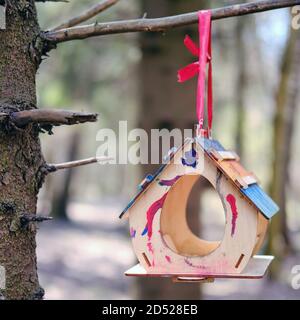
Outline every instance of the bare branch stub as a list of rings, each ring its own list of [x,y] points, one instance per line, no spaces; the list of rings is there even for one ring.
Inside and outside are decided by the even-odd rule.
[[[95,163],[100,163],[107,162],[111,160],[113,160],[113,158],[109,157],[93,157],[89,158],[80,160],[73,161],[57,164],[47,164],[47,168],[46,169],[48,172],[49,173],[64,169],[69,169],[85,165],[87,165]]]
[[[99,3],[95,5],[88,9],[80,15],[76,16],[52,29],[50,30],[53,31],[63,29],[75,26],[92,18],[109,8],[118,2],[120,0],[104,0]]]
[[[170,29],[197,23],[198,21],[198,12],[192,12],[190,13],[160,18],[150,19],[146,18],[102,23],[98,23],[84,26],[80,26],[45,32],[41,36],[45,42],[54,43],[59,43],[74,40],[78,40],[103,35],[136,32],[162,32]],[[214,9],[212,9],[212,19],[217,20],[230,17],[239,16],[294,6],[300,4],[300,0],[264,0],[259,1],[230,6]]]
[[[31,214],[22,214],[20,217],[20,227],[23,229],[27,228],[29,224],[33,222],[37,223],[41,223],[41,222],[53,220],[53,218],[51,217],[46,216],[42,216]]]
[[[98,117],[98,113],[93,113],[75,112],[64,110],[39,109],[38,109],[31,110],[26,110],[18,112],[14,112],[10,114],[10,120],[18,127],[23,127],[31,123],[36,123],[42,125],[40,126],[47,125],[57,126],[62,125],[71,125],[88,122],[96,122]]]

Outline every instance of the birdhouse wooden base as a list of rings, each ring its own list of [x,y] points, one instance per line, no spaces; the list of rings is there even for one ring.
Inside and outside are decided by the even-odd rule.
[[[263,278],[269,266],[274,258],[273,256],[259,255],[251,257],[245,269],[239,274],[227,274],[213,273],[209,274],[189,273],[171,273],[173,272],[163,273],[149,272],[140,264],[136,265],[125,272],[125,276],[144,277],[165,277],[172,278],[173,281],[178,282],[213,282],[216,278],[220,279],[224,278],[229,279],[259,279]]]
[[[147,176],[139,187],[140,191],[121,214],[121,218],[128,218],[133,247],[140,264],[127,271],[126,275],[135,276],[170,277],[179,281],[185,281],[205,280],[215,278],[243,278],[254,279],[263,277],[273,257],[265,256],[256,256],[262,245],[267,230],[269,219],[278,211],[278,207],[267,194],[263,191],[254,175],[241,166],[238,156],[234,152],[226,150],[218,141],[206,138],[198,137],[194,139],[187,139],[183,145],[175,152],[170,155],[170,161],[158,170],[154,176]],[[223,239],[219,241],[207,241],[196,236],[189,227],[186,218],[188,214],[188,199],[193,187],[201,175],[208,180],[219,196],[223,206],[226,220]]]

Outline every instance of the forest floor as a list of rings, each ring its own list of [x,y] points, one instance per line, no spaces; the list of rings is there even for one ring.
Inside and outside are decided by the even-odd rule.
[[[69,209],[71,222],[54,221],[41,225],[38,234],[38,262],[40,282],[46,292],[46,299],[134,299],[134,289],[135,279],[123,276],[125,271],[135,264],[135,259],[128,234],[127,221],[119,221],[118,216],[122,208],[117,205],[107,205],[97,206],[78,204],[72,204]],[[294,265],[300,265],[300,255],[290,256],[285,259],[279,280],[275,282],[267,280],[216,280],[214,284],[203,284],[203,299],[300,299],[300,290],[294,290],[291,285],[292,274],[291,270]],[[214,219],[210,228],[214,228]],[[221,234],[218,229],[215,234]],[[221,227],[216,224],[215,229]],[[204,218],[208,216],[206,212]]]

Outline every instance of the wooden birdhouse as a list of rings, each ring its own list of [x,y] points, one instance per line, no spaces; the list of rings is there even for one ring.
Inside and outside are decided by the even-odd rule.
[[[270,218],[278,211],[278,207],[259,185],[255,175],[243,168],[236,153],[226,150],[218,141],[207,138],[197,137],[193,139],[188,139],[177,151],[172,153],[167,164],[163,165],[153,176],[147,176],[140,186],[139,192],[121,214],[120,218],[129,220],[133,248],[139,263],[124,274],[131,276],[171,277],[176,281],[191,281],[212,280],[216,278],[262,278],[266,271],[273,257],[256,255],[261,248]],[[193,234],[187,223],[187,202],[193,186],[201,175],[208,180],[218,194],[223,205],[226,220],[223,241],[205,241]]]

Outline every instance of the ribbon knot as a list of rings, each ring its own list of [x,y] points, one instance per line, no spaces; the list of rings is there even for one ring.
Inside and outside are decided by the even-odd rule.
[[[195,76],[200,72],[201,68],[201,66],[200,61],[196,61],[186,66],[178,71],[178,82],[182,83],[187,81]],[[199,57],[200,51],[198,47],[192,39],[187,35],[186,35],[184,40],[184,44],[191,54],[197,57]],[[206,59],[206,63],[210,63],[212,59],[211,55],[207,52]]]
[[[185,36],[184,43],[185,46],[192,55],[198,57],[198,61],[191,63],[178,71],[178,82],[184,82],[198,75],[197,100],[197,114],[199,125],[199,129],[203,129],[204,119],[205,84],[206,70],[206,65],[209,64],[208,72],[207,95],[207,103],[208,131],[210,132],[212,125],[213,112],[212,91],[212,70],[211,37],[211,11],[200,11],[198,15],[199,17],[199,48],[189,36]]]

